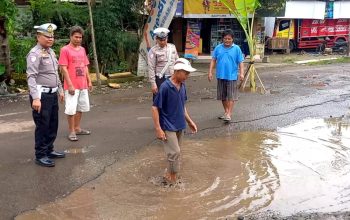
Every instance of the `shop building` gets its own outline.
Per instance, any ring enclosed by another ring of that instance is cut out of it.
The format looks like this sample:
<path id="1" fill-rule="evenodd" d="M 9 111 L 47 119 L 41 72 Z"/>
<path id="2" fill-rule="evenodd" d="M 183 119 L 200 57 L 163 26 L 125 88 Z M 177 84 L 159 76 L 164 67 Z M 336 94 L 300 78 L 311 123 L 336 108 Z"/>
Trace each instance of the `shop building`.
<path id="1" fill-rule="evenodd" d="M 242 49 L 246 38 L 244 31 L 236 18 L 230 12 L 226 6 L 221 2 L 209 0 L 182 0 L 178 2 L 177 12 L 169 28 L 172 31 L 169 37 L 169 41 L 175 44 L 180 54 L 187 58 L 191 58 L 195 59 L 202 56 L 210 56 L 215 47 L 222 42 L 222 35 L 225 30 L 232 30 L 235 36 L 234 40 L 235 44 L 239 45 Z M 264 27 L 263 28 L 264 21 L 260 18 L 256 18 L 255 25 L 255 31 L 257 35 L 258 50 L 262 50 L 261 52 L 257 52 L 263 54 L 263 46 L 258 45 L 263 45 Z"/>

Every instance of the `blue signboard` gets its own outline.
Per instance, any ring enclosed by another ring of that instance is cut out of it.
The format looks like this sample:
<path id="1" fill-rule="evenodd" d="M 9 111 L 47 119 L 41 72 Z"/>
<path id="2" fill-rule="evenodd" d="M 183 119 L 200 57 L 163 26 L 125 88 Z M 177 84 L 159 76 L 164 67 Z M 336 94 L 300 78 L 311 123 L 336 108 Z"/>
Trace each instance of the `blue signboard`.
<path id="1" fill-rule="evenodd" d="M 184 6 L 183 8 L 184 4 L 184 0 L 178 0 L 177 7 L 175 14 L 175 17 L 183 17 L 183 12 L 184 10 L 183 11 Z"/>
<path id="2" fill-rule="evenodd" d="M 328 2 L 327 1 L 326 6 L 325 18 L 333 18 L 334 4 L 334 2 Z"/>

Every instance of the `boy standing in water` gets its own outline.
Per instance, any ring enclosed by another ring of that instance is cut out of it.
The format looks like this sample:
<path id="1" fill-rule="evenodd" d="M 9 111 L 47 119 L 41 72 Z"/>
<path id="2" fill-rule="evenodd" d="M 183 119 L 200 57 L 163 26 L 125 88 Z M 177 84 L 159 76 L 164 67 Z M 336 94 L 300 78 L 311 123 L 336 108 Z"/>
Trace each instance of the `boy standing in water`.
<path id="1" fill-rule="evenodd" d="M 180 146 L 182 141 L 183 132 L 186 127 L 186 121 L 193 133 L 197 132 L 197 127 L 190 117 L 185 106 L 187 99 L 186 89 L 184 82 L 189 76 L 190 72 L 197 71 L 191 65 L 189 61 L 183 58 L 180 58 L 175 61 L 174 70 L 174 74 L 161 85 L 158 93 L 157 93 L 152 106 L 152 114 L 157 138 L 163 141 L 164 149 L 169 163 L 167 172 L 165 175 L 165 179 L 169 182 L 175 183 L 179 169 Z"/>

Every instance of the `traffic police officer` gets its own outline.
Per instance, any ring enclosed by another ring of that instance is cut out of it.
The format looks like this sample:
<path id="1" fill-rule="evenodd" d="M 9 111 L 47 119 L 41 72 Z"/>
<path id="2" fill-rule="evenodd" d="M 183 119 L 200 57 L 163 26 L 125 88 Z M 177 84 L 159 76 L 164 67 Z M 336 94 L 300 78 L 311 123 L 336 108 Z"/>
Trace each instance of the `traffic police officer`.
<path id="1" fill-rule="evenodd" d="M 166 28 L 156 28 L 153 32 L 156 37 L 156 45 L 151 48 L 148 54 L 148 66 L 149 82 L 150 80 L 153 95 L 153 99 L 161 84 L 174 73 L 174 65 L 175 61 L 179 58 L 175 45 L 167 42 L 168 38 L 168 34 L 170 31 Z"/>
<path id="2" fill-rule="evenodd" d="M 51 158 L 61 158 L 65 157 L 65 154 L 54 150 L 54 145 L 53 145 L 57 135 L 58 125 L 58 95 L 62 103 L 63 101 L 63 91 L 61 82 L 58 75 L 58 62 L 55 54 L 51 47 L 54 41 L 54 32 L 57 28 L 57 25 L 49 23 L 38 26 L 33 26 L 37 31 L 37 45 L 31 49 L 27 56 L 27 75 L 28 87 L 30 91 L 30 99 L 32 110 L 33 119 L 36 125 L 35 132 L 35 162 L 39 165 L 49 167 L 55 166 L 55 162 Z"/>

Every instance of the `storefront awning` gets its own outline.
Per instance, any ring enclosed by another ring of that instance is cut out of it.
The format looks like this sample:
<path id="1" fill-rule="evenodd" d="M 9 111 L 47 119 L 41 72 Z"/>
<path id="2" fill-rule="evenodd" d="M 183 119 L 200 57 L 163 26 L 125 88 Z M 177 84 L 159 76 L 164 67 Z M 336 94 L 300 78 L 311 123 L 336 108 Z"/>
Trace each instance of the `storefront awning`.
<path id="1" fill-rule="evenodd" d="M 326 2 L 314 1 L 287 1 L 286 4 L 286 9 L 284 18 L 299 19 L 324 19 L 325 15 L 325 12 Z"/>
<path id="2" fill-rule="evenodd" d="M 350 2 L 340 1 L 342 2 L 334 2 L 334 7 L 333 18 L 337 19 L 344 18 L 350 18 Z"/>

